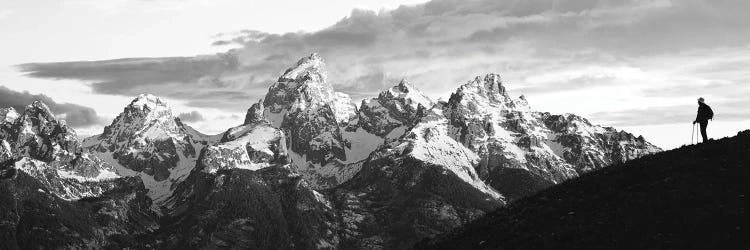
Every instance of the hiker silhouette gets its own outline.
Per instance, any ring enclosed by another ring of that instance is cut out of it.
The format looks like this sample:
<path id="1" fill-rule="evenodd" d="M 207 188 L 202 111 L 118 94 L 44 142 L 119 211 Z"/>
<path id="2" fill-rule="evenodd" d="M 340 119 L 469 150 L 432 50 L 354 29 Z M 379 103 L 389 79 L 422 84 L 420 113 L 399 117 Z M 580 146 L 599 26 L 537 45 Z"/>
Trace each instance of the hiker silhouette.
<path id="1" fill-rule="evenodd" d="M 700 129 L 703 141 L 701 142 L 706 142 L 708 139 L 707 135 L 706 130 L 708 124 L 708 120 L 712 120 L 714 114 L 712 110 L 708 105 L 704 103 L 705 99 L 701 97 L 698 101 L 699 106 L 696 118 L 693 124 L 700 123 Z"/>

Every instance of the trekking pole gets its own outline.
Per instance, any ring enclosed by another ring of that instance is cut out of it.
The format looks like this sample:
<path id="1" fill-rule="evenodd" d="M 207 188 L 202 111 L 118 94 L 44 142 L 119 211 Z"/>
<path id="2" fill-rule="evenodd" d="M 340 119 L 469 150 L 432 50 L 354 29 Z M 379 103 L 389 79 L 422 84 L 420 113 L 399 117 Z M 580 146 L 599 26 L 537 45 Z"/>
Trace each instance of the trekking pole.
<path id="1" fill-rule="evenodd" d="M 691 145 L 695 144 L 693 143 L 693 139 L 695 139 L 695 123 L 693 123 L 693 129 L 694 130 L 690 131 L 690 145 Z"/>

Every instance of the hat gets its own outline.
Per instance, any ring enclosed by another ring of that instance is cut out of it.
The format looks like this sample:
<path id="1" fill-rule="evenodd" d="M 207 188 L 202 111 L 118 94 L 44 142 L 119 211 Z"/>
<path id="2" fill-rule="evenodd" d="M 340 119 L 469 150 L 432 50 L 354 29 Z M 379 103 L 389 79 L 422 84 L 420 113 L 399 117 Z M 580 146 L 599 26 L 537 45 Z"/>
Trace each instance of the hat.
<path id="1" fill-rule="evenodd" d="M 697 100 L 700 102 L 704 102 L 705 99 L 702 97 L 701 97 Z"/>

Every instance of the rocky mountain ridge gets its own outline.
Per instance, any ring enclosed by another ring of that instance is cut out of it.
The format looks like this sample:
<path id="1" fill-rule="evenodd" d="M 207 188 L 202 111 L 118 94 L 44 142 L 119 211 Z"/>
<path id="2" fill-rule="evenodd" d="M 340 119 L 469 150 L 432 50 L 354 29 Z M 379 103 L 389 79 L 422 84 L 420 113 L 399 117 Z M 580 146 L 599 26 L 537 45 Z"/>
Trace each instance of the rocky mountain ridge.
<path id="1" fill-rule="evenodd" d="M 137 97 L 123 109 L 121 113 L 113 120 L 111 124 L 105 127 L 102 134 L 86 138 L 83 143 L 84 147 L 93 154 L 106 161 L 118 169 L 118 173 L 124 176 L 140 176 L 149 191 L 149 196 L 159 205 L 171 196 L 173 185 L 186 178 L 195 165 L 201 149 L 207 145 L 214 143 L 217 137 L 212 137 L 204 135 L 180 121 L 173 113 L 167 103 L 154 95 L 144 94 Z"/>
<path id="2" fill-rule="evenodd" d="M 18 156 L 31 157 L 12 163 L 13 168 L 49 187 L 55 195 L 76 207 L 84 200 L 95 198 L 97 202 L 122 203 L 124 197 L 129 197 L 120 220 L 140 221 L 142 226 L 127 232 L 143 236 L 140 243 L 159 249 L 233 247 L 245 248 L 350 249 L 408 248 L 420 239 L 449 231 L 512 201 L 590 171 L 660 151 L 641 137 L 611 128 L 593 125 L 584 118 L 572 114 L 556 115 L 533 111 L 525 97 L 511 98 L 498 74 L 488 74 L 462 84 L 446 101 L 433 102 L 407 81 L 403 80 L 372 98 L 355 105 L 347 95 L 334 90 L 328 79 L 323 58 L 313 53 L 286 70 L 269 88 L 267 95 L 249 108 L 244 123 L 215 136 L 204 135 L 180 121 L 165 102 L 156 96 L 146 94 L 136 97 L 100 134 L 78 142 L 73 131 L 41 105 L 33 104 L 20 116 L 10 109 L 1 109 L 2 127 L 0 157 L 16 160 Z M 126 233 L 92 237 L 100 240 L 107 237 L 126 237 Z M 70 195 L 64 192 L 78 186 L 87 187 Z"/>
<path id="3" fill-rule="evenodd" d="M 1 175 L 0 180 L 0 235 L 3 249 L 55 248 L 79 248 L 130 247 L 139 244 L 134 241 L 128 243 L 127 239 L 150 233 L 154 228 L 158 228 L 157 215 L 150 210 L 152 200 L 146 197 L 146 191 L 140 179 L 120 176 L 114 167 L 93 155 L 83 152 L 74 130 L 66 125 L 65 121 L 58 120 L 44 103 L 35 100 L 19 116 L 12 108 L 2 109 L 3 119 L 0 123 L 0 168 Z"/>

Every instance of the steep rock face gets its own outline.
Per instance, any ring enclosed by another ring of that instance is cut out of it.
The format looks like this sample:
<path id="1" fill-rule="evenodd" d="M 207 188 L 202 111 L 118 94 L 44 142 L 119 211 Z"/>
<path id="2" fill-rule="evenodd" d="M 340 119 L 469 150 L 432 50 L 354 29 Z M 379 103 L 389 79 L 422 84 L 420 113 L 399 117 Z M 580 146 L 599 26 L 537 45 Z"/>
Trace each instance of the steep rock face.
<path id="1" fill-rule="evenodd" d="M 7 107 L 5 108 L 0 108 L 0 123 L 11 123 L 11 124 L 17 119 L 19 115 L 15 109 L 11 107 Z"/>
<path id="2" fill-rule="evenodd" d="M 254 103 L 248 110 L 243 124 L 250 124 L 257 123 L 262 121 L 266 121 L 266 120 L 263 114 L 264 110 L 263 102 L 262 100 L 257 103 Z"/>
<path id="3" fill-rule="evenodd" d="M 63 247 L 140 248 L 211 248 L 384 249 L 408 248 L 418 240 L 448 231 L 516 199 L 585 172 L 659 150 L 641 138 L 615 129 L 596 126 L 573 114 L 556 115 L 532 111 L 525 97 L 511 98 L 497 74 L 478 77 L 460 87 L 447 102 L 434 103 L 404 80 L 356 108 L 347 95 L 335 92 L 326 79 L 324 63 L 315 53 L 285 72 L 270 88 L 266 98 L 248 108 L 244 123 L 218 136 L 206 136 L 181 123 L 163 101 L 151 95 L 139 95 L 100 135 L 84 140 L 82 153 L 72 131 L 39 104 L 24 111 L 24 115 L 16 116 L 9 110 L 2 111 L 7 122 L 0 122 L 0 160 L 7 159 L 0 168 L 0 177 L 15 184 L 0 187 L 22 191 L 25 196 L 0 196 L 11 204 L 35 203 L 30 210 L 12 209 L 0 214 L 0 229 L 10 233 L 18 224 L 27 229 L 37 218 L 53 221 L 58 212 L 87 218 L 69 232 L 56 232 L 75 218 L 42 226 L 46 236 L 58 234 Z M 22 248 L 49 247 L 48 242 L 26 233 L 9 239 Z M 5 171 L 7 165 L 19 172 Z"/>
<path id="4" fill-rule="evenodd" d="M 403 80 L 396 85 L 382 92 L 375 98 L 363 100 L 358 111 L 356 118 L 351 121 L 344 131 L 344 139 L 350 147 L 346 151 L 348 163 L 361 165 L 371 153 L 381 146 L 394 141 L 404 135 L 424 114 L 425 110 L 433 105 L 430 100 L 405 80 Z"/>
<path id="5" fill-rule="evenodd" d="M 433 104 L 431 100 L 416 89 L 404 79 L 398 84 L 385 91 L 381 92 L 377 98 L 363 101 L 360 107 L 358 119 L 358 126 L 373 134 L 383 138 L 396 138 L 401 136 L 406 130 L 406 128 L 416 123 L 425 110 L 431 108 Z M 401 129 L 392 135 L 388 135 L 395 129 Z"/>
<path id="6" fill-rule="evenodd" d="M 510 97 L 497 74 L 489 74 L 484 77 L 479 77 L 461 86 L 451 97 L 443 109 L 446 118 L 450 120 L 452 127 L 451 137 L 478 154 L 482 160 L 477 167 L 479 173 L 483 180 L 502 193 L 512 199 L 521 197 L 591 170 L 660 151 L 659 148 L 633 135 L 610 128 L 593 125 L 583 118 L 572 114 L 560 115 L 552 115 L 531 110 L 526 99 L 522 96 L 516 99 Z"/>
<path id="7" fill-rule="evenodd" d="M 318 54 L 313 54 L 308 57 L 303 58 L 293 67 L 288 69 L 270 88 L 263 102 L 264 110 L 264 116 L 273 127 L 281 129 L 287 136 L 291 164 L 317 188 L 329 188 L 348 180 L 351 176 L 353 171 L 346 165 L 347 160 L 346 149 L 350 147 L 343 138 L 341 129 L 339 125 L 347 123 L 355 115 L 356 109 L 347 95 L 335 92 L 327 79 L 324 62 Z"/>
<path id="8" fill-rule="evenodd" d="M 401 138 L 375 151 L 364 164 L 358 175 L 350 181 L 335 189 L 335 201 L 337 208 L 341 210 L 342 222 L 342 245 L 346 248 L 371 249 L 397 249 L 408 248 L 419 239 L 448 231 L 476 218 L 505 204 L 504 198 L 480 179 L 474 167 L 481 160 L 476 154 L 451 138 L 448 120 L 438 112 L 429 111 L 424 117 Z"/>
<path id="9" fill-rule="evenodd" d="M 92 153 L 105 160 L 117 168 L 119 173 L 126 176 L 139 176 L 143 179 L 150 196 L 159 205 L 170 196 L 172 190 L 172 184 L 184 180 L 195 165 L 199 150 L 204 146 L 211 143 L 211 137 L 199 133 L 183 123 L 174 116 L 170 107 L 158 97 L 148 94 L 143 94 L 134 99 L 113 121 L 110 125 L 106 126 L 102 134 L 85 139 L 84 144 Z"/>
<path id="10" fill-rule="evenodd" d="M 5 140 L 0 140 L 0 162 L 5 162 L 12 159 L 13 158 L 13 154 L 12 149 L 9 143 Z"/>
<path id="11" fill-rule="evenodd" d="M 13 109 L 4 109 L 5 118 L 0 123 L 0 188 L 0 249 L 82 248 L 118 248 L 129 247 L 144 248 L 134 238 L 139 237 L 156 227 L 156 215 L 150 210 L 151 200 L 146 197 L 142 182 L 134 178 L 121 178 L 112 166 L 94 156 L 79 151 L 79 144 L 74 130 L 66 126 L 64 121 L 55 119 L 54 115 L 42 102 L 34 102 L 25 109 L 22 115 L 13 117 Z"/>
<path id="12" fill-rule="evenodd" d="M 256 116 L 243 125 L 228 130 L 220 142 L 203 150 L 197 165 L 185 181 L 180 183 L 170 201 L 174 209 L 165 220 L 165 225 L 157 235 L 158 246 L 162 248 L 179 249 L 211 248 L 274 249 L 332 249 L 338 245 L 336 214 L 328 200 L 314 189 L 298 174 L 293 171 L 287 161 L 284 135 L 282 131 L 273 127 L 262 117 Z M 260 107 L 255 104 L 250 110 Z"/>
<path id="13" fill-rule="evenodd" d="M 736 136 L 695 145 L 691 145 L 633 160 L 623 164 L 594 171 L 574 181 L 564 183 L 518 201 L 512 205 L 493 212 L 448 234 L 436 236 L 417 245 L 415 249 L 655 249 L 748 249 L 747 224 L 747 185 L 750 181 L 747 169 L 750 164 L 750 130 L 739 132 Z"/>
<path id="14" fill-rule="evenodd" d="M 205 171 L 195 171 L 188 177 L 189 181 L 183 182 L 175 195 L 180 197 L 175 206 L 175 212 L 168 217 L 158 236 L 160 248 L 175 249 L 223 248 L 246 249 L 332 249 L 339 245 L 335 220 L 336 216 L 328 200 L 314 190 L 298 175 L 292 172 L 287 165 L 278 165 L 255 170 L 225 168 L 212 173 Z M 190 187 L 184 186 L 190 182 Z"/>
<path id="15" fill-rule="evenodd" d="M 23 114 L 12 120 L 12 111 L 6 114 L 4 130 L 5 139 L 13 146 L 13 150 L 16 154 L 30 157 L 44 161 L 52 161 L 67 154 L 75 153 L 80 146 L 78 141 L 76 132 L 71 128 L 66 125 L 64 121 L 58 121 L 46 105 L 40 101 L 35 101 L 24 110 Z"/>
<path id="16" fill-rule="evenodd" d="M 226 169 L 233 169 L 237 168 L 242 169 L 255 170 L 279 164 L 284 164 L 288 163 L 286 141 L 284 134 L 282 131 L 271 126 L 262 116 L 251 119 L 246 119 L 246 124 L 232 128 L 225 132 L 222 138 L 218 144 L 206 147 L 201 154 L 200 163 L 203 167 L 202 171 L 210 173 L 214 173 L 219 170 Z"/>
<path id="17" fill-rule="evenodd" d="M 155 214 L 149 209 L 151 202 L 141 181 L 136 178 L 122 178 L 109 181 L 98 182 L 101 187 L 106 186 L 106 191 L 97 196 L 78 200 L 67 200 L 58 196 L 59 190 L 50 189 L 49 183 L 42 183 L 38 177 L 32 176 L 21 170 L 13 179 L 0 180 L 0 240 L 0 249 L 70 249 L 125 248 L 151 248 L 139 240 L 145 238 L 157 227 Z M 70 189 L 74 190 L 81 185 L 70 185 Z"/>
<path id="18" fill-rule="evenodd" d="M 68 200 L 76 200 L 89 197 L 95 197 L 100 195 L 113 187 L 113 183 L 110 181 L 121 177 L 113 171 L 113 169 L 100 160 L 95 158 L 81 157 L 73 162 L 51 162 L 49 163 L 25 157 L 15 163 L 15 169 L 35 178 L 37 182 L 45 187 L 49 193 L 53 194 L 60 198 Z M 109 168 L 101 168 L 105 166 Z"/>
<path id="19" fill-rule="evenodd" d="M 75 131 L 66 125 L 65 121 L 56 119 L 54 115 L 44 103 L 36 101 L 26 107 L 24 111 L 20 116 L 16 115 L 12 108 L 4 109 L 6 118 L 0 124 L 0 162 L 4 162 L 5 168 L 14 168 L 10 172 L 21 171 L 35 178 L 58 196 L 65 199 L 78 199 L 101 194 L 107 188 L 100 186 L 99 182 L 120 177 L 108 163 L 84 153 L 80 153 L 80 145 Z"/>
<path id="20" fill-rule="evenodd" d="M 448 101 L 433 105 L 429 108 L 404 113 L 412 116 L 400 121 L 412 121 L 403 135 L 381 147 L 371 154 L 356 177 L 335 189 L 334 201 L 341 210 L 342 222 L 342 246 L 355 248 L 408 248 L 420 238 L 446 232 L 504 204 L 508 200 L 525 196 L 593 169 L 659 151 L 657 147 L 628 133 L 593 125 L 583 118 L 569 114 L 558 116 L 532 111 L 525 97 L 511 98 L 502 84 L 499 75 L 491 74 L 478 77 L 459 88 Z M 387 116 L 379 115 L 363 105 L 360 109 L 360 124 L 381 135 L 390 132 L 371 128 L 388 128 Z M 381 109 L 392 118 L 401 109 Z M 361 118 L 368 115 L 378 118 L 369 120 Z"/>
<path id="21" fill-rule="evenodd" d="M 2 163 L 12 159 L 13 157 L 13 150 L 11 145 L 8 140 L 10 140 L 11 136 L 10 134 L 12 131 L 11 127 L 16 119 L 18 118 L 18 114 L 13 107 L 9 107 L 0 109 L 0 163 Z"/>

